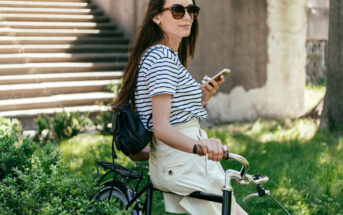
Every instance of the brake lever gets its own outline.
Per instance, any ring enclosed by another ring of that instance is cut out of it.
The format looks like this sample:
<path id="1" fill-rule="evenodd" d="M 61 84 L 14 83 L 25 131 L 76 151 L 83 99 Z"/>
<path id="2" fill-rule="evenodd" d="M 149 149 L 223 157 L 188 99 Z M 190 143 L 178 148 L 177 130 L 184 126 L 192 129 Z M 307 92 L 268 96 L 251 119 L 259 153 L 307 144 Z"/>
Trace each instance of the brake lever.
<path id="1" fill-rule="evenodd" d="M 266 195 L 270 195 L 270 190 L 265 190 L 263 186 L 261 184 L 257 186 L 257 193 L 254 193 L 249 195 L 244 198 L 243 197 L 243 201 L 245 201 L 253 197 L 262 197 Z"/>
<path id="2" fill-rule="evenodd" d="M 243 198 L 243 202 L 244 202 L 249 199 L 255 197 L 259 197 L 258 193 L 254 193 L 252 194 L 251 194 Z"/>

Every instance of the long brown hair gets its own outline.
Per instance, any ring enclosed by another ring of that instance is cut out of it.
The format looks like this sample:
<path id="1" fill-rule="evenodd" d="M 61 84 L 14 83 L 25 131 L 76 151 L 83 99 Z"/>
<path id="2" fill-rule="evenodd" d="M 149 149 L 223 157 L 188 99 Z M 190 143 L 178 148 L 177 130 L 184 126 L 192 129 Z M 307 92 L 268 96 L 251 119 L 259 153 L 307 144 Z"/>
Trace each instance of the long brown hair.
<path id="1" fill-rule="evenodd" d="M 140 30 L 137 38 L 134 42 L 134 46 L 124 71 L 123 78 L 123 84 L 121 89 L 119 93 L 114 101 L 111 105 L 113 110 L 117 109 L 121 106 L 129 104 L 129 98 L 132 91 L 138 74 L 140 61 L 143 54 L 146 49 L 162 40 L 164 35 L 163 32 L 157 24 L 152 21 L 154 17 L 159 14 L 165 3 L 165 0 L 150 0 L 148 6 L 142 26 L 136 31 Z M 198 37 L 199 26 L 198 21 L 195 16 L 192 25 L 190 36 L 182 39 L 178 49 L 179 58 L 182 64 L 188 69 L 188 61 L 189 57 L 193 58 Z M 193 4 L 196 5 L 194 0 L 193 0 Z M 133 106 L 135 101 L 132 101 Z"/>

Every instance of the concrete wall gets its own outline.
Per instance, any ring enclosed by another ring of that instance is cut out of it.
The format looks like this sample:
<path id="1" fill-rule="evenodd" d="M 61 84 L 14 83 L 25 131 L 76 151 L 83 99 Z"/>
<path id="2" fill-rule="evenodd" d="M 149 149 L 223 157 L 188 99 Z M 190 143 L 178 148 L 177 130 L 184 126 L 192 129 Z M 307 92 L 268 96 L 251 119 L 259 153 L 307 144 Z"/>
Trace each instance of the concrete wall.
<path id="1" fill-rule="evenodd" d="M 223 68 L 228 67 L 233 71 L 227 78 L 225 85 L 221 87 L 221 92 L 229 93 L 237 86 L 242 86 L 246 90 L 262 87 L 265 85 L 267 77 L 266 74 L 266 68 L 268 59 L 267 50 L 268 27 L 266 22 L 267 16 L 267 4 L 265 0 L 253 1 L 217 0 L 215 5 L 212 1 L 204 0 L 200 0 L 196 2 L 202 8 L 199 16 L 200 28 L 200 33 L 198 45 L 198 51 L 194 60 L 191 65 L 191 69 L 196 79 L 201 80 L 201 77 L 206 74 L 211 76 L 215 74 Z"/>
<path id="2" fill-rule="evenodd" d="M 307 39 L 310 40 L 328 40 L 329 18 L 329 0 L 308 0 L 307 21 Z"/>
<path id="3" fill-rule="evenodd" d="M 149 0 L 91 0 L 95 3 L 109 15 L 116 23 L 126 34 L 126 36 L 130 36 L 138 26 L 142 23 L 147 6 Z"/>
<path id="4" fill-rule="evenodd" d="M 306 0 L 288 1 L 290 0 L 265 0 L 266 4 L 266 20 L 260 19 L 259 22 L 265 22 L 268 28 L 267 43 L 254 44 L 263 47 L 267 50 L 267 58 L 266 65 L 257 65 L 257 67 L 266 67 L 266 81 L 264 86 L 252 89 L 247 88 L 244 83 L 233 88 L 225 86 L 224 91 L 216 95 L 207 106 L 209 111 L 210 118 L 221 121 L 252 120 L 259 117 L 272 118 L 290 118 L 298 116 L 303 112 L 305 76 L 305 71 L 306 51 L 305 47 L 306 37 Z M 250 57 L 238 62 L 228 56 L 224 56 L 227 60 L 227 64 L 232 64 L 232 68 L 242 67 L 248 69 L 244 62 L 250 62 Z M 252 60 L 259 58 L 261 47 L 257 49 L 249 47 L 245 52 L 253 56 Z M 256 37 L 256 33 L 263 33 L 263 29 L 259 32 L 253 33 L 248 30 L 243 30 L 244 34 L 239 37 L 249 37 L 253 42 Z M 238 74 L 232 77 L 232 82 L 238 82 L 242 75 Z M 228 49 L 241 49 L 241 46 L 233 45 Z M 254 28 L 254 25 L 246 25 L 241 28 Z M 245 4 L 252 1 L 245 0 L 242 7 L 246 7 Z M 208 38 L 208 43 L 213 44 L 213 39 Z M 240 70 L 239 73 L 247 73 L 247 70 Z M 251 20 L 257 17 L 251 16 Z M 256 77 L 251 76 L 252 80 Z M 230 88 L 229 92 L 225 89 Z M 223 15 L 221 18 L 226 19 Z M 218 26 L 217 30 L 221 29 Z M 228 84 L 232 83 L 229 80 Z M 264 26 L 260 23 L 259 25 Z"/>
<path id="5" fill-rule="evenodd" d="M 215 2 L 206 0 L 197 0 L 197 4 L 202 8 L 199 16 L 200 28 L 200 36 L 196 55 L 190 66 L 190 72 L 199 82 L 204 75 L 213 75 L 225 67 L 231 68 L 233 72 L 228 76 L 219 93 L 213 97 L 207 106 L 210 119 L 222 121 L 251 120 L 261 117 L 272 118 L 285 118 L 298 116 L 303 112 L 306 51 L 305 47 L 306 37 L 306 0 L 291 1 L 287 0 L 216 0 Z M 117 24 L 130 33 L 141 23 L 148 0 L 92 0 L 99 3 L 115 20 Z"/>

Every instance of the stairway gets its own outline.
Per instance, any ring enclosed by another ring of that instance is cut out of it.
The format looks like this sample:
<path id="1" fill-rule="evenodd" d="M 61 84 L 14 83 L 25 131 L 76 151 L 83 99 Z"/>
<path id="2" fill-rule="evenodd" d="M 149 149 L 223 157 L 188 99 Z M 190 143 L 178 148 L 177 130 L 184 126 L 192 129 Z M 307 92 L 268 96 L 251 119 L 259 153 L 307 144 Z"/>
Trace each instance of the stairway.
<path id="1" fill-rule="evenodd" d="M 32 120 L 40 114 L 51 114 L 55 112 L 68 111 L 88 112 L 95 113 L 108 110 L 108 106 L 98 105 L 100 101 L 107 101 L 113 99 L 115 95 L 105 90 L 106 85 L 118 83 L 128 59 L 128 39 L 104 13 L 94 4 L 88 0 L 0 0 L 0 116 L 21 119 L 24 129 L 33 129 L 37 126 Z"/>

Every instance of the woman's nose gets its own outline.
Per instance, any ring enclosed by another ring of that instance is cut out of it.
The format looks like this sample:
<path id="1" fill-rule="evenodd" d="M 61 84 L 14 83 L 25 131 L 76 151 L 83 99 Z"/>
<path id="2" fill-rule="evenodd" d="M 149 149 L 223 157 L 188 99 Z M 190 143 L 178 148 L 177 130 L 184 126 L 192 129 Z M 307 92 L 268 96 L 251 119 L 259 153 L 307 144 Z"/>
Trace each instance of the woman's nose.
<path id="1" fill-rule="evenodd" d="M 185 14 L 183 18 L 186 19 L 192 19 L 187 10 L 185 10 Z"/>

